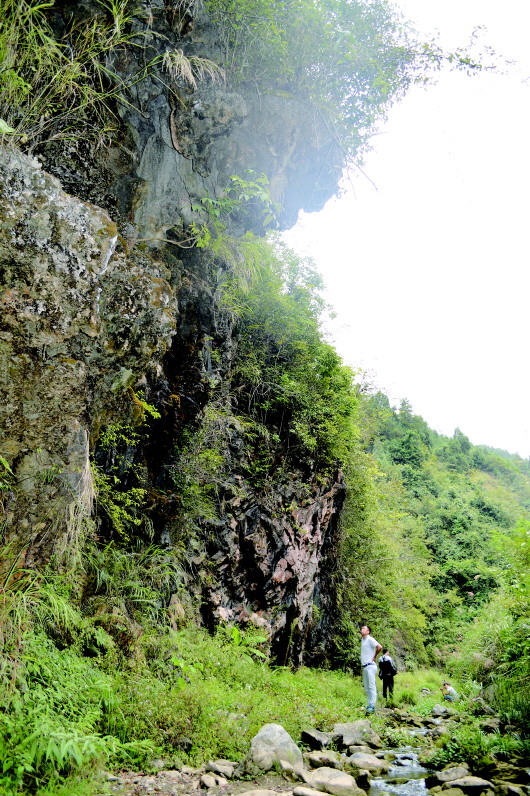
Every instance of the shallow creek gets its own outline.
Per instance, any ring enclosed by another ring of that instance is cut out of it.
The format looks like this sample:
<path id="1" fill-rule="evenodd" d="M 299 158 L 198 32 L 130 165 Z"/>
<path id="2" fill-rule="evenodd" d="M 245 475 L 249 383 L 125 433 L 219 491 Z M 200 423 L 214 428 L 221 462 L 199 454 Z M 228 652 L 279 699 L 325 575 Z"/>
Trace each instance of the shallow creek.
<path id="1" fill-rule="evenodd" d="M 369 796 L 384 796 L 392 794 L 399 796 L 425 796 L 428 792 L 425 785 L 425 778 L 429 771 L 418 762 L 418 754 L 420 750 L 411 746 L 396 748 L 385 750 L 395 755 L 395 759 L 390 764 L 390 768 L 386 774 L 372 779 L 370 785 Z"/>
<path id="2" fill-rule="evenodd" d="M 109 780 L 105 796 L 110 793 L 116 796 L 140 796 L 154 792 L 160 796 L 190 796 L 194 794 L 206 796 L 243 796 L 250 791 L 256 793 L 261 791 L 268 796 L 292 796 L 295 787 L 304 785 L 300 782 L 289 782 L 276 771 L 270 771 L 253 780 L 230 780 L 225 786 L 202 789 L 200 781 L 201 769 L 187 769 L 180 770 L 164 770 L 155 775 L 147 775 L 130 772 L 123 772 L 119 775 L 108 775 Z M 419 747 L 414 745 L 415 737 L 425 734 L 425 730 L 410 730 L 411 745 L 389 748 L 377 751 L 378 756 L 387 754 L 393 758 L 390 762 L 388 772 L 381 776 L 372 778 L 367 796 L 430 796 L 425 784 L 425 777 L 431 772 L 418 762 Z"/>

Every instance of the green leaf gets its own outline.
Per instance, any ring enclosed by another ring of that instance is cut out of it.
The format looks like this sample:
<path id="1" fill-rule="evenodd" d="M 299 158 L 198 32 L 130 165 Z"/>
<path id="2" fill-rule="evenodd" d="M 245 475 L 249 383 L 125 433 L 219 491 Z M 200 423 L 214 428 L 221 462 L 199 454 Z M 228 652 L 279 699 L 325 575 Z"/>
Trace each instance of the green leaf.
<path id="1" fill-rule="evenodd" d="M 2 119 L 0 119 L 0 134 L 8 134 L 15 133 L 16 131 Z"/>
<path id="2" fill-rule="evenodd" d="M 14 474 L 8 463 L 4 457 L 0 456 L 0 463 L 4 468 L 9 473 L 13 476 Z M 1 124 L 1 119 L 0 122 Z"/>

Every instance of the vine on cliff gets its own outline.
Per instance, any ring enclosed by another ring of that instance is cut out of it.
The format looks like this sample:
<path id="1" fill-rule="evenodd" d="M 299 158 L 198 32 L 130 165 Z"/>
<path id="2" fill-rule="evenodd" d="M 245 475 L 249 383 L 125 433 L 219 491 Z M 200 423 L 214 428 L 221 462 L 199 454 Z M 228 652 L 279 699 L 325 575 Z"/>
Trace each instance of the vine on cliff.
<path id="1" fill-rule="evenodd" d="M 224 66 L 230 79 L 236 82 L 257 84 L 261 90 L 302 97 L 333 126 L 338 139 L 350 155 L 357 155 L 373 132 L 376 121 L 385 114 L 390 104 L 401 97 L 415 77 L 417 68 L 417 52 L 411 29 L 386 0 L 343 2 L 335 0 L 291 0 L 279 3 L 272 0 L 208 0 L 207 7 L 219 30 Z"/>

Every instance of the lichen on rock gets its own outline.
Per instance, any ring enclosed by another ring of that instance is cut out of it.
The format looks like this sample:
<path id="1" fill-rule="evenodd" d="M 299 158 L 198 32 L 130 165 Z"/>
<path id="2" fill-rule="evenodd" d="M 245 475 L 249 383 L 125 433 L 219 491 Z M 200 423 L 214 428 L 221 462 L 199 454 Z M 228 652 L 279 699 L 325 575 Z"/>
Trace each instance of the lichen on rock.
<path id="1" fill-rule="evenodd" d="M 58 180 L 45 173 L 35 161 L 13 150 L 0 153 L 0 286 L 2 307 L 0 393 L 0 419 L 3 432 L 2 452 L 17 476 L 18 500 L 7 518 L 8 527 L 27 548 L 27 563 L 42 561 L 71 543 L 78 519 L 91 511 L 92 488 L 88 461 L 90 432 L 98 423 L 123 409 L 124 392 L 113 389 L 118 373 L 125 367 L 138 376 L 154 364 L 167 347 L 173 333 L 177 309 L 163 264 L 141 255 L 127 258 L 123 252 L 116 253 L 118 237 L 116 225 L 104 211 L 64 193 Z"/>

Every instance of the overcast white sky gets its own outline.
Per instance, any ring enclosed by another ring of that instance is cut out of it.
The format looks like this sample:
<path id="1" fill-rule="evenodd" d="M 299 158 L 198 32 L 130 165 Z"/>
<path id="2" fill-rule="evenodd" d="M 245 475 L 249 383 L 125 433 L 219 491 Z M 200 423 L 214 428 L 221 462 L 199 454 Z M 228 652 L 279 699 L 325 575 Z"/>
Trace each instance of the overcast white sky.
<path id="1" fill-rule="evenodd" d="M 530 457 L 530 378 L 527 349 L 528 305 L 530 278 L 528 195 L 530 188 L 530 85 L 522 80 L 530 75 L 530 0 L 408 0 L 398 0 L 397 4 L 422 33 L 440 30 L 441 44 L 450 49 L 466 43 L 475 26 L 487 26 L 483 39 L 506 57 L 519 63 L 508 75 L 488 73 L 473 78 L 450 72 L 426 89 L 416 88 L 392 111 L 363 167 L 369 178 L 353 173 L 345 195 L 328 203 L 320 214 L 302 215 L 294 231 L 285 235 L 290 246 L 315 258 L 328 287 L 327 297 L 338 314 L 332 328 L 333 341 L 346 363 L 368 371 L 374 384 L 388 394 L 395 405 L 405 397 L 430 426 L 450 436 L 458 426 L 476 444 L 486 444 Z"/>

